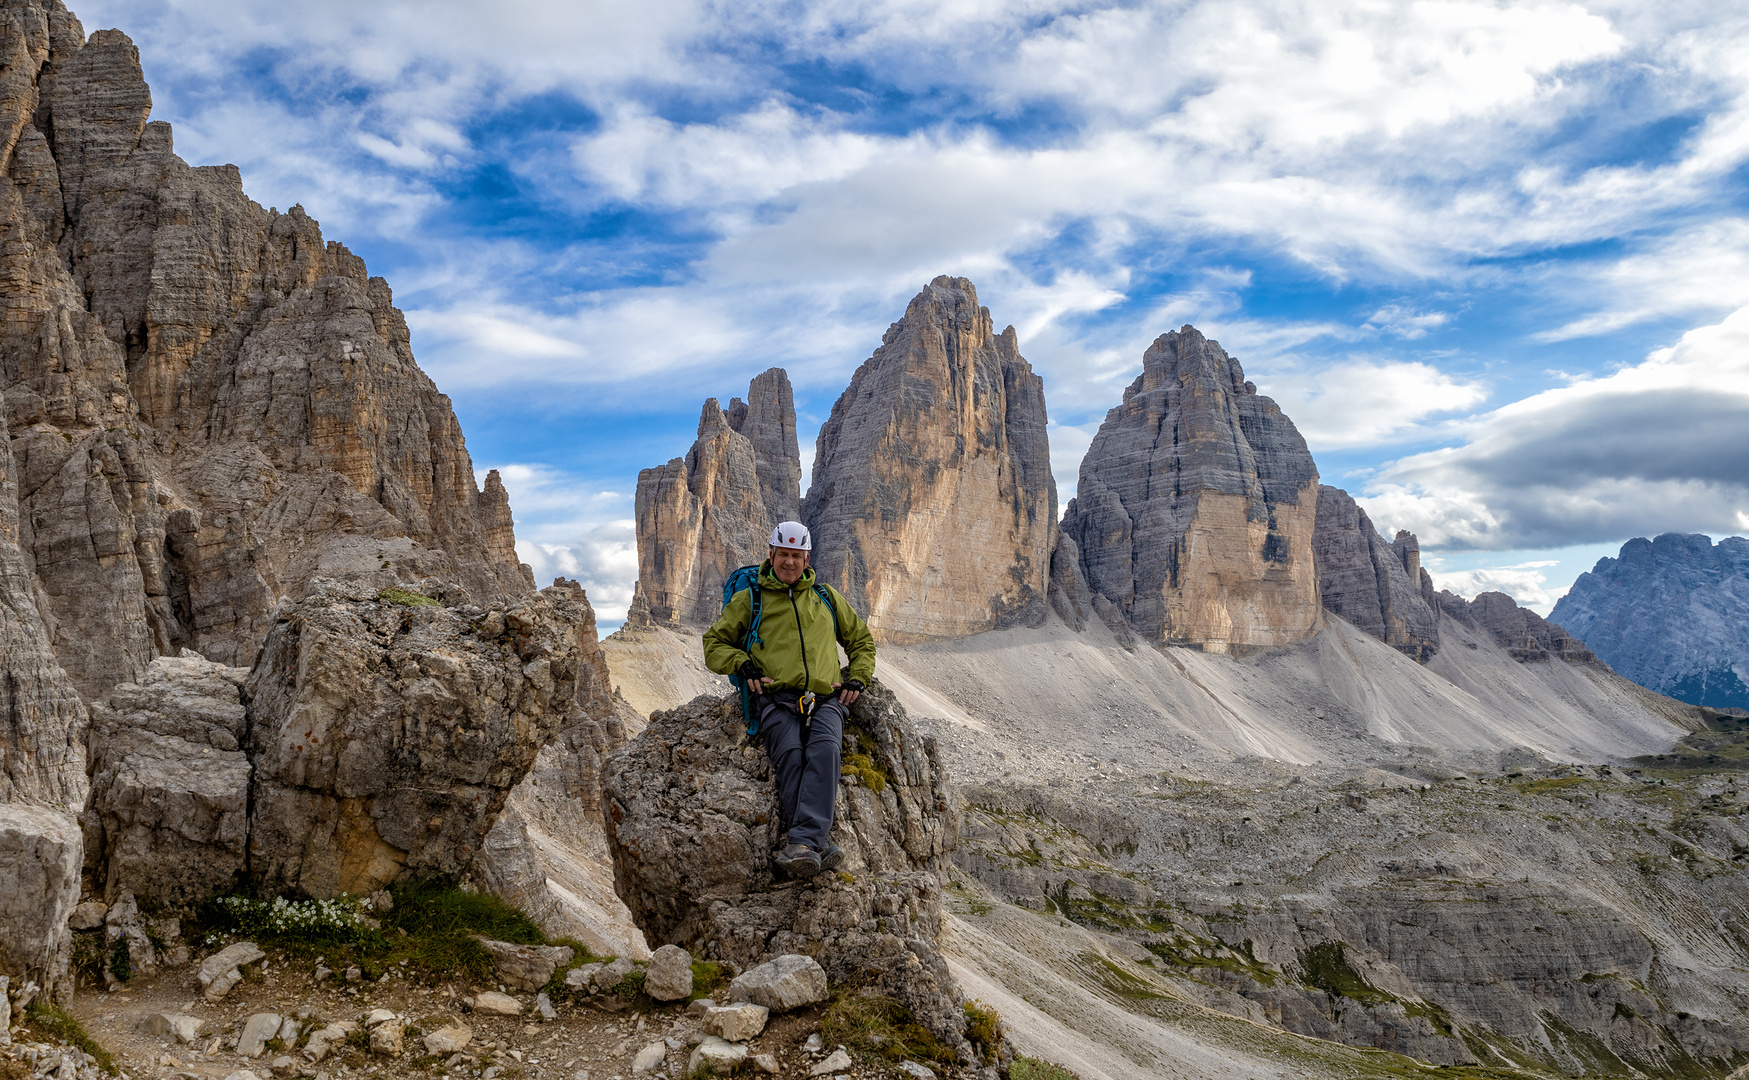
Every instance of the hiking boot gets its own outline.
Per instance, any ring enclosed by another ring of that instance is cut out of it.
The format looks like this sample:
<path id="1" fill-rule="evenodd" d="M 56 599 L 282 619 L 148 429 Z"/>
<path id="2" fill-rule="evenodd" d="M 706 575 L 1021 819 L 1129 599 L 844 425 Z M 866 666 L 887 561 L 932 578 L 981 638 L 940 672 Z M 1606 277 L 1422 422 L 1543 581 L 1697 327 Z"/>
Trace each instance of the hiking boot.
<path id="1" fill-rule="evenodd" d="M 821 872 L 828 872 L 836 870 L 843 862 L 845 858 L 845 853 L 839 845 L 829 844 L 824 851 L 819 854 Z"/>
<path id="2" fill-rule="evenodd" d="M 821 857 L 805 844 L 789 844 L 772 857 L 774 865 L 781 871 L 793 878 L 802 879 L 813 878 L 821 869 Z"/>

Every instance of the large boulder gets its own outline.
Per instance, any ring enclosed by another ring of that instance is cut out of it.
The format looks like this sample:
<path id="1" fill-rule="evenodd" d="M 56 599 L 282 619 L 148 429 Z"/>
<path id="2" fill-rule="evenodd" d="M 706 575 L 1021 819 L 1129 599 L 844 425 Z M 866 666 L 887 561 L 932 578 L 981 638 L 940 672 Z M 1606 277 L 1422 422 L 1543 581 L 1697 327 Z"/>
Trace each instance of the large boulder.
<path id="1" fill-rule="evenodd" d="M 881 640 L 902 642 L 962 636 L 1009 626 L 1038 626 L 1046 618 L 1051 556 L 1056 543 L 1057 500 L 1050 464 L 1042 381 L 1021 355 L 1013 326 L 997 334 L 969 279 L 941 275 L 921 291 L 852 378 L 820 432 L 803 517 L 814 533 L 814 562 L 819 578 L 843 592 Z"/>
<path id="2" fill-rule="evenodd" d="M 14 803 L 0 805 L 0 975 L 9 976 L 11 985 L 19 990 L 31 982 L 58 995 L 71 990 L 68 974 L 71 940 L 68 920 L 79 900 L 82 839 L 78 824 L 70 815 L 45 807 Z"/>
<path id="3" fill-rule="evenodd" d="M 1210 651 L 1278 645 L 1309 637 L 1322 623 L 1313 541 L 1318 493 L 1318 473 L 1303 439 L 1272 399 L 1258 395 L 1234 357 L 1189 325 L 1159 337 L 1143 355 L 1143 373 L 1125 390 L 1122 403 L 1109 411 L 1082 462 L 1077 494 L 1065 512 L 1061 528 L 1074 539 L 1095 610 L 1124 620 L 1151 640 L 1200 646 Z"/>
<path id="4" fill-rule="evenodd" d="M 250 765 L 243 749 L 245 714 L 239 691 L 249 672 L 192 656 L 155 659 L 138 681 L 117 685 L 92 711 L 92 796 L 84 815 L 86 859 L 98 888 L 112 901 L 124 891 L 168 907 L 197 901 L 233 885 L 245 866 Z"/>
<path id="5" fill-rule="evenodd" d="M 651 943 L 679 944 L 695 955 L 747 968 L 789 953 L 813 956 L 836 987 L 867 986 L 904 1004 L 923 1025 L 957 1046 L 964 1036 L 959 993 L 937 946 L 942 926 L 942 880 L 960 831 L 957 802 L 933 740 L 916 732 L 892 693 L 876 682 L 852 708 L 833 838 L 847 853 L 841 872 L 823 874 L 804 883 L 775 879 L 770 859 L 781 826 L 767 755 L 747 740 L 737 698 L 702 696 L 675 710 L 655 713 L 643 733 L 605 760 L 603 777 L 604 809 L 617 889 Z"/>
<path id="6" fill-rule="evenodd" d="M 371 596 L 339 583 L 318 581 L 303 602 L 282 609 L 245 686 L 254 774 L 250 846 L 252 871 L 264 891 L 297 891 L 319 897 L 371 891 L 403 876 L 467 873 L 514 786 L 525 776 L 539 751 L 576 709 L 579 679 L 596 679 L 593 632 L 584 643 L 579 609 L 570 599 L 541 596 L 506 607 L 453 606 L 407 591 Z"/>
<path id="7" fill-rule="evenodd" d="M 1414 534 L 1399 530 L 1396 541 L 1385 541 L 1366 513 L 1345 490 L 1325 485 L 1319 487 L 1314 543 L 1322 606 L 1364 631 L 1424 664 L 1438 649 L 1438 613 L 1432 602 L 1433 592 L 1430 576 L 1420 567 L 1418 542 Z"/>

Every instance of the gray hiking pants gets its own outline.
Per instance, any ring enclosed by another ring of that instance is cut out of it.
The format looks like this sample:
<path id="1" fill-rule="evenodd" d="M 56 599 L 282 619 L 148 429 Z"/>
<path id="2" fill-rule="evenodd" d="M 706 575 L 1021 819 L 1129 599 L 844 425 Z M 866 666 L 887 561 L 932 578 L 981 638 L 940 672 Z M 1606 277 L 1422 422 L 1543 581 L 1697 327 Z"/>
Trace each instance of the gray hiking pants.
<path id="1" fill-rule="evenodd" d="M 775 775 L 783 825 L 787 828 L 789 844 L 804 844 L 818 852 L 827 848 L 834 819 L 835 802 L 840 776 L 840 751 L 845 708 L 836 697 L 819 702 L 805 732 L 798 713 L 768 697 L 764 699 L 761 722 L 765 747 Z"/>

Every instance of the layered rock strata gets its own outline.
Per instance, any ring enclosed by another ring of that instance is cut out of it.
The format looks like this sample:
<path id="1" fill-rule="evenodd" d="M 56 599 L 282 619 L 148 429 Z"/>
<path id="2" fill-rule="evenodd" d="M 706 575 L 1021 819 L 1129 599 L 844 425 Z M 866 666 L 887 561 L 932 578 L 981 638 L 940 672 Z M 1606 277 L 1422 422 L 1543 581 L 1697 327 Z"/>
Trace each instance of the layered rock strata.
<path id="1" fill-rule="evenodd" d="M 803 519 L 814 532 L 814 564 L 821 578 L 843 592 L 882 640 L 902 642 L 967 635 L 1008 626 L 1040 624 L 1046 617 L 1051 555 L 1056 543 L 1057 493 L 1050 469 L 1042 382 L 1019 352 L 1012 326 L 998 335 L 970 280 L 942 275 L 911 300 L 903 318 L 890 326 L 873 355 L 858 368 L 820 432 Z"/>
<path id="2" fill-rule="evenodd" d="M 124 890 L 167 908 L 184 907 L 239 885 L 245 868 L 251 768 L 245 752 L 246 718 L 239 692 L 250 671 L 212 663 L 191 654 L 184 658 L 156 658 L 137 683 L 122 683 L 94 707 L 91 732 L 92 795 L 84 816 L 85 860 L 102 895 L 113 902 Z"/>
<path id="3" fill-rule="evenodd" d="M 1624 544 L 1617 558 L 1601 558 L 1591 571 L 1581 575 L 1554 607 L 1550 618 L 1570 631 L 1619 673 L 1646 687 L 1690 703 L 1715 708 L 1749 708 L 1749 539 L 1729 536 L 1715 545 L 1707 535 L 1670 533 L 1652 539 L 1636 538 Z"/>
<path id="4" fill-rule="evenodd" d="M 68 920 L 78 902 L 82 845 L 78 824 L 68 814 L 43 806 L 14 802 L 0 805 L 0 977 L 0 986 L 9 981 L 14 991 L 23 994 L 31 984 L 62 998 L 71 991 L 68 970 L 71 936 Z"/>
<path id="5" fill-rule="evenodd" d="M 1546 660 L 1553 656 L 1570 663 L 1597 663 L 1595 654 L 1562 627 L 1519 605 L 1507 594 L 1495 591 L 1481 593 L 1471 601 L 1443 589 L 1435 597 L 1443 614 L 1486 632 L 1515 659 L 1523 663 Z"/>
<path id="6" fill-rule="evenodd" d="M 459 875 L 469 871 L 510 792 L 529 770 L 540 748 L 575 714 L 578 685 L 598 655 L 564 598 L 537 597 L 506 607 L 453 606 L 408 595 L 377 598 L 335 583 L 317 582 L 304 601 L 281 611 L 245 686 L 253 778 L 249 849 L 251 873 L 267 892 L 294 891 L 317 897 L 372 891 L 407 875 Z"/>
<path id="7" fill-rule="evenodd" d="M 603 799 L 617 890 L 652 943 L 676 943 L 703 957 L 747 967 L 793 952 L 815 956 L 835 987 L 864 987 L 899 1000 L 921 1024 L 955 1046 L 964 1040 L 958 991 L 938 948 L 942 925 L 942 877 L 959 832 L 958 802 L 936 753 L 934 740 L 919 735 L 892 694 L 876 684 L 853 706 L 833 840 L 847 852 L 841 872 L 798 883 L 775 881 L 769 859 L 777 838 L 779 814 L 767 757 L 747 744 L 737 698 L 700 696 L 681 708 L 653 714 L 647 729 L 604 763 Z"/>
<path id="8" fill-rule="evenodd" d="M 0 185 L 0 239 L 8 284 L 0 326 L 0 375 L 21 491 L 19 542 L 56 655 L 87 701 L 142 674 L 151 658 L 191 647 L 220 662 L 248 663 L 280 597 L 299 597 L 333 542 L 413 541 L 482 604 L 532 593 L 532 582 L 514 557 L 507 499 L 494 477 L 479 491 L 451 405 L 413 362 L 406 326 L 386 286 L 297 207 L 282 215 L 247 199 L 235 166 L 190 167 L 173 153 L 170 125 L 149 120 L 151 100 L 133 44 L 117 30 L 86 35 L 59 0 L 26 0 L 0 13 L 0 155 L 12 184 Z"/>
<path id="9" fill-rule="evenodd" d="M 1077 495 L 1069 504 L 1062 526 L 1078 546 L 1081 572 L 1095 599 L 1103 597 L 1148 639 L 1200 646 L 1211 651 L 1282 644 L 1307 637 L 1320 626 L 1320 605 L 1314 545 L 1318 474 L 1302 437 L 1271 399 L 1257 395 L 1236 360 L 1189 325 L 1158 338 L 1144 354 L 1142 374 L 1125 390 L 1123 402 L 1108 413 L 1082 464 Z"/>
<path id="10" fill-rule="evenodd" d="M 1342 489 L 1321 485 L 1318 493 L 1314 549 L 1322 606 L 1360 629 L 1425 664 L 1439 648 L 1437 608 L 1432 604 L 1433 590 L 1430 576 L 1420 567 L 1418 542 L 1412 533 L 1399 531 L 1395 542 L 1384 540 L 1364 510 Z"/>
<path id="11" fill-rule="evenodd" d="M 713 397 L 704 403 L 695 442 L 685 457 L 639 473 L 636 500 L 639 575 L 635 605 L 639 616 L 667 626 L 707 626 L 721 612 L 721 586 L 732 569 L 764 560 L 773 524 L 794 517 L 799 500 L 799 460 L 792 393 L 786 373 L 774 367 L 752 380 L 747 403 L 735 398 L 726 413 Z"/>

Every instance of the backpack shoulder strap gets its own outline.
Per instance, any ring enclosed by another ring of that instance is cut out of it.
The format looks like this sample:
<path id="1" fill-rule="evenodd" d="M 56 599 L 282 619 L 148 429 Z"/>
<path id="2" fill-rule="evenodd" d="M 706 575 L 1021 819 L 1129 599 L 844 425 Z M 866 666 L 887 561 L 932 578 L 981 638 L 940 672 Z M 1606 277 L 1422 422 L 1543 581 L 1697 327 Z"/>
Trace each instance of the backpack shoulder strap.
<path id="1" fill-rule="evenodd" d="M 826 605 L 831 613 L 833 618 L 835 638 L 842 641 L 838 613 L 831 592 L 826 585 L 816 581 L 813 586 L 814 591 Z"/>

